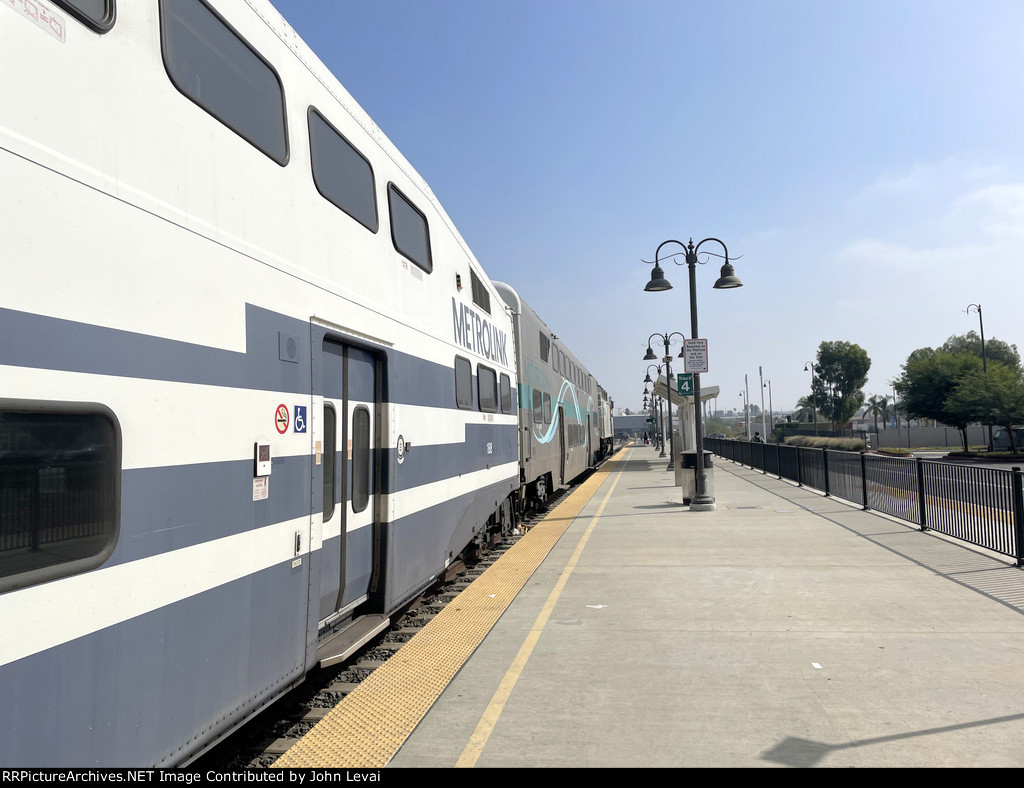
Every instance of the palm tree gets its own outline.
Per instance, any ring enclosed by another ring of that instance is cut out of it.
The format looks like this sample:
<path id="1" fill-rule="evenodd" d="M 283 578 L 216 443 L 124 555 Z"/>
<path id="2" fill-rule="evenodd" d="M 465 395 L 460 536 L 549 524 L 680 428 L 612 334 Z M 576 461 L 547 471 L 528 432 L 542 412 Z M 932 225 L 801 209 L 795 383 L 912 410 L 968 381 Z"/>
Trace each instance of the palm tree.
<path id="1" fill-rule="evenodd" d="M 867 400 L 865 413 L 871 413 L 874 419 L 875 434 L 878 435 L 878 418 L 881 417 L 884 423 L 889 414 L 888 396 L 873 395 Z"/>
<path id="2" fill-rule="evenodd" d="M 815 412 L 811 397 L 806 396 L 800 398 L 797 402 L 797 408 L 794 417 L 797 422 L 809 422 L 814 420 Z"/>

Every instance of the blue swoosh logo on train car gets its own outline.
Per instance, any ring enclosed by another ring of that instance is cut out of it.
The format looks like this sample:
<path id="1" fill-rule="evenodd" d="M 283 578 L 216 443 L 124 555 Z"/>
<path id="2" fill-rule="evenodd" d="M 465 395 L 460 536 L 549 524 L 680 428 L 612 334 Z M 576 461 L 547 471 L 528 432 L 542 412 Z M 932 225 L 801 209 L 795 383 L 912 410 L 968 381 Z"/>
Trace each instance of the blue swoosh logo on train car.
<path id="1" fill-rule="evenodd" d="M 534 437 L 542 444 L 550 443 L 553 439 L 559 423 L 558 404 L 567 405 L 566 393 L 572 396 L 572 405 L 575 409 L 577 419 L 582 425 L 583 419 L 575 387 L 568 380 L 563 379 L 559 393 L 556 399 L 554 417 L 546 432 L 541 432 L 534 426 Z M 593 397 L 588 396 L 587 412 L 592 412 L 594 403 Z M 589 447 L 590 439 L 589 432 L 587 432 L 585 445 Z"/>

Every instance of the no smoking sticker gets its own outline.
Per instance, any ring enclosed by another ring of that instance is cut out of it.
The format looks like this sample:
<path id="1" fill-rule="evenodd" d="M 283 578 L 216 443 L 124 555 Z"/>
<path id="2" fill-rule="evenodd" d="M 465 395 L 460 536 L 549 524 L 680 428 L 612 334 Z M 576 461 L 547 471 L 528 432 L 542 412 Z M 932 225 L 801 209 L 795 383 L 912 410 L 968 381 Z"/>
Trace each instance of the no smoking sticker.
<path id="1" fill-rule="evenodd" d="M 289 426 L 290 420 L 289 410 L 286 405 L 281 404 L 276 408 L 275 421 L 275 425 L 278 432 L 283 435 L 287 432 Z"/>

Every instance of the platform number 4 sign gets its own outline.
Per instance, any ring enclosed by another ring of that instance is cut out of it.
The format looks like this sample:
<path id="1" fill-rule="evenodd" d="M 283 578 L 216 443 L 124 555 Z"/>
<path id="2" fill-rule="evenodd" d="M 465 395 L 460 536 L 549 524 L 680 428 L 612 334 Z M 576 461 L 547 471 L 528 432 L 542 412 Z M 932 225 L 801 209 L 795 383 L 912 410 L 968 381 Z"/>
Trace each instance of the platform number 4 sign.
<path id="1" fill-rule="evenodd" d="M 677 393 L 682 396 L 692 396 L 694 392 L 693 379 L 693 375 L 689 373 L 677 374 Z"/>

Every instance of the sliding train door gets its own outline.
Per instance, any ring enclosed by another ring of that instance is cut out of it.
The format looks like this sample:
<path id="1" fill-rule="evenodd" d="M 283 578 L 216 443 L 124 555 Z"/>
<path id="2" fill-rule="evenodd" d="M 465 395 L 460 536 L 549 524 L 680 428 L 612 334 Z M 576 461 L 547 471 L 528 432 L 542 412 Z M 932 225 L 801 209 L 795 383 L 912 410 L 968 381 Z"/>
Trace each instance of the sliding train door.
<path id="1" fill-rule="evenodd" d="M 375 468 L 377 446 L 376 423 L 377 396 L 380 365 L 374 353 L 327 336 L 322 341 L 320 362 L 323 403 L 323 446 L 322 450 L 323 510 L 322 546 L 320 552 L 319 621 L 324 622 L 356 606 L 367 598 L 374 567 L 374 518 L 377 511 Z"/>
<path id="2" fill-rule="evenodd" d="M 559 463 L 559 485 L 565 484 L 567 451 L 566 432 L 564 408 L 560 403 L 557 410 L 558 417 Z"/>

